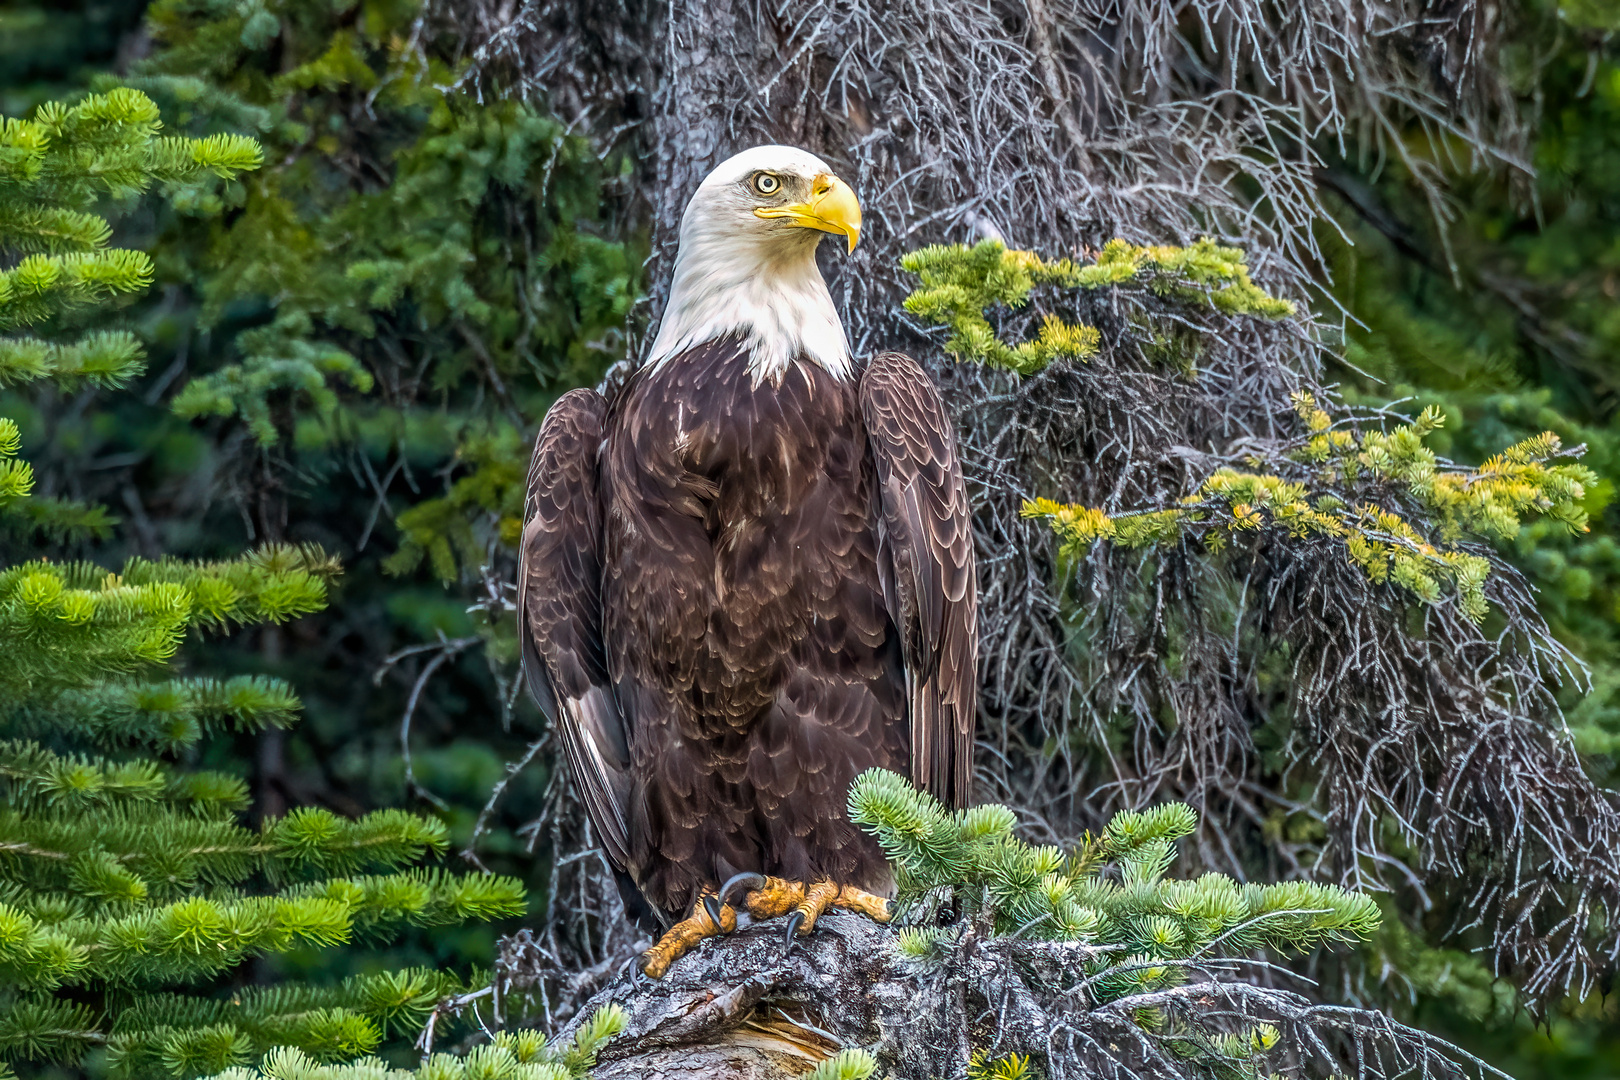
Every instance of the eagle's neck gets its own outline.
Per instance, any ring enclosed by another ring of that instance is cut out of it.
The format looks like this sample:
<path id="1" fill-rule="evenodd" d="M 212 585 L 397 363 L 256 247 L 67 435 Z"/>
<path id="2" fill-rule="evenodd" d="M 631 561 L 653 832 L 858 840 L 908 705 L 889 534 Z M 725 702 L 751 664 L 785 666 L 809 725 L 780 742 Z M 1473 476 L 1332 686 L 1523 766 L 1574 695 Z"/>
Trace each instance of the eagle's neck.
<path id="1" fill-rule="evenodd" d="M 739 243 L 736 235 L 710 235 L 698 230 L 683 230 L 668 305 L 646 364 L 658 366 L 694 347 L 731 334 L 741 336 L 750 350 L 749 366 L 756 386 L 765 379 L 777 384 L 790 365 L 801 358 L 816 364 L 838 380 L 852 378 L 853 367 L 846 335 L 814 257 L 814 233 L 803 242 L 783 247 Z"/>

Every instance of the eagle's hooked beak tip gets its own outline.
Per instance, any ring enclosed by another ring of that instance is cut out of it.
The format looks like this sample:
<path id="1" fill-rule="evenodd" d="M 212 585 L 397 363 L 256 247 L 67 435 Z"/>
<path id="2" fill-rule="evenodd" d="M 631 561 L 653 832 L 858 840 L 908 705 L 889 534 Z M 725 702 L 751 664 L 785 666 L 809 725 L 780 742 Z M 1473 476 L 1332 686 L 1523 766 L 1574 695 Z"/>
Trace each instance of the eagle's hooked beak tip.
<path id="1" fill-rule="evenodd" d="M 861 226 L 861 208 L 855 193 L 843 180 L 829 173 L 817 174 L 812 183 L 811 201 L 784 207 L 759 207 L 754 212 L 759 217 L 785 217 L 795 226 L 844 235 L 847 239 L 849 253 L 853 251 L 858 243 Z"/>

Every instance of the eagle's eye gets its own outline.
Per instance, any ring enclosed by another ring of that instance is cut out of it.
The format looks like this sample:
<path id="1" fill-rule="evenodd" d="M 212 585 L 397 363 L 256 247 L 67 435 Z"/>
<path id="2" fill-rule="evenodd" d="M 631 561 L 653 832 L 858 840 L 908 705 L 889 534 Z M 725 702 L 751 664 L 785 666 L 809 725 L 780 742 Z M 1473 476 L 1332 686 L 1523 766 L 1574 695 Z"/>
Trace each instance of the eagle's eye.
<path id="1" fill-rule="evenodd" d="M 771 173 L 761 173 L 755 175 L 752 181 L 753 188 L 756 193 L 763 196 L 770 196 L 780 192 L 782 185 L 780 179 Z"/>

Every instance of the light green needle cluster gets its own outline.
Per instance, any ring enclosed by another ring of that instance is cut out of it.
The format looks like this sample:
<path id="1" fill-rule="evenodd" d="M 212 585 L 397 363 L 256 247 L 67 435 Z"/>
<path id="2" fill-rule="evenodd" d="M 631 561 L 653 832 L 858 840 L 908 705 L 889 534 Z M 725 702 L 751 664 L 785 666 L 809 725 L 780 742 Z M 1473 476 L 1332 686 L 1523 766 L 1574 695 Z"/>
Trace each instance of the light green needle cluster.
<path id="1" fill-rule="evenodd" d="M 966 1071 L 967 1080 L 1035 1080 L 1035 1073 L 1028 1056 L 1015 1053 L 993 1058 L 982 1051 L 975 1051 L 971 1058 Z"/>
<path id="2" fill-rule="evenodd" d="M 108 247 L 112 227 L 94 211 L 98 203 L 131 199 L 157 184 L 171 191 L 210 180 L 227 180 L 259 166 L 262 154 L 255 140 L 230 134 L 201 139 L 163 137 L 157 106 L 138 90 L 119 88 L 86 97 L 71 107 L 47 102 L 30 118 L 0 118 L 0 250 L 16 259 L 0 274 L 0 333 L 42 323 L 59 313 L 145 290 L 152 283 L 153 265 L 144 252 Z M 107 387 L 120 386 L 140 371 L 144 354 L 134 336 L 122 331 L 98 331 L 75 341 L 55 342 L 29 337 L 0 337 L 0 386 L 49 377 Z"/>
<path id="3" fill-rule="evenodd" d="M 1432 407 L 1408 424 L 1390 430 L 1342 428 L 1308 395 L 1297 395 L 1296 410 L 1307 431 L 1282 464 L 1289 475 L 1218 469 L 1178 506 L 1114 515 L 1093 508 L 1038 498 L 1024 503 L 1023 516 L 1048 520 L 1072 557 L 1102 539 L 1133 548 L 1195 540 L 1218 552 L 1244 532 L 1271 531 L 1294 540 L 1321 538 L 1343 545 L 1346 557 L 1376 583 L 1392 583 L 1430 604 L 1454 595 L 1461 609 L 1477 623 L 1490 612 L 1483 590 L 1491 571 L 1488 559 L 1455 546 L 1466 534 L 1505 540 L 1518 536 L 1524 514 L 1536 513 L 1574 534 L 1587 530 L 1587 512 L 1581 504 L 1597 476 L 1581 464 L 1555 461 L 1566 452 L 1551 431 L 1520 442 L 1473 469 L 1443 465 L 1424 443 L 1425 436 L 1442 426 L 1444 415 Z M 1421 519 L 1381 504 L 1401 495 L 1423 511 Z"/>
<path id="4" fill-rule="evenodd" d="M 219 562 L 131 559 L 116 573 L 88 563 L 31 562 L 0 568 L 0 639 L 24 645 L 0 669 L 0 686 L 14 696 L 0 711 L 21 705 L 33 693 L 92 682 L 92 673 L 133 670 L 170 659 L 190 627 L 217 629 L 257 622 L 279 622 L 321 609 L 338 564 L 318 548 L 271 544 L 236 560 Z"/>
<path id="5" fill-rule="evenodd" d="M 0 416 L 0 512 L 31 493 L 34 481 L 33 471 L 29 464 L 18 457 L 21 447 L 21 433 L 14 420 Z"/>
<path id="6" fill-rule="evenodd" d="M 817 1064 L 815 1068 L 804 1075 L 803 1080 L 866 1080 L 876 1072 L 877 1062 L 873 1056 L 864 1050 L 852 1048 L 842 1050 Z"/>
<path id="7" fill-rule="evenodd" d="M 1089 290 L 1139 283 L 1158 296 L 1211 307 L 1223 313 L 1277 319 L 1293 314 L 1293 304 L 1270 296 L 1252 282 L 1242 252 L 1205 239 L 1186 247 L 1132 245 L 1122 240 L 1110 241 L 1090 264 L 1065 259 L 1048 262 L 1029 251 L 1008 250 L 997 241 L 984 241 L 970 248 L 963 245 L 930 246 L 903 256 L 901 266 L 922 282 L 904 303 L 906 310 L 927 323 L 950 328 L 945 350 L 959 357 L 1006 368 L 1022 375 L 1032 375 L 1059 360 L 1084 360 L 1097 352 L 1101 336 L 1095 327 L 1065 323 L 1054 313 L 1046 313 L 1034 338 L 1010 344 L 1001 340 L 985 315 L 996 307 L 1023 308 L 1036 286 Z"/>
<path id="8" fill-rule="evenodd" d="M 475 1048 L 463 1056 L 437 1054 L 414 1070 L 392 1068 L 375 1058 L 344 1064 L 327 1064 L 305 1051 L 281 1049 L 266 1056 L 256 1069 L 235 1068 L 218 1074 L 213 1080 L 586 1080 L 604 1043 L 622 1031 L 628 1018 L 618 1005 L 607 1005 L 591 1016 L 567 1044 L 551 1045 L 539 1031 L 496 1032 L 491 1043 Z M 843 1080 L 861 1080 L 871 1072 L 831 1074 Z"/>
<path id="9" fill-rule="evenodd" d="M 989 805 L 951 812 L 897 774 L 874 769 L 860 775 L 850 790 L 849 816 L 877 838 L 894 868 L 901 907 L 914 909 L 947 891 L 970 918 L 989 924 L 995 934 L 1038 940 L 1073 942 L 1099 947 L 1089 968 L 1098 1001 L 1181 984 L 1189 961 L 1235 955 L 1262 948 L 1285 952 L 1308 950 L 1326 941 L 1364 939 L 1379 925 L 1379 908 L 1370 898 L 1331 886 L 1299 881 L 1270 885 L 1240 883 L 1216 873 L 1189 880 L 1165 878 L 1176 854 L 1175 841 L 1197 829 L 1197 814 L 1181 803 L 1117 814 L 1100 836 L 1087 839 L 1078 851 L 1030 845 L 1014 836 L 1015 816 L 1006 806 Z M 926 962 L 954 929 L 914 925 L 902 931 L 897 945 L 904 955 Z"/>

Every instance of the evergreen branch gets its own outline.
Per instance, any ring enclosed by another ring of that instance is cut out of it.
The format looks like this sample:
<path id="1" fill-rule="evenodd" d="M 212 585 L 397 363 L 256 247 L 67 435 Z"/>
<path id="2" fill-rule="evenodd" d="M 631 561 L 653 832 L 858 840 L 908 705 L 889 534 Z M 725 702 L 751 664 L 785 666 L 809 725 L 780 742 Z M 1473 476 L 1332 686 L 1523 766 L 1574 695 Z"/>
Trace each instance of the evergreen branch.
<path id="1" fill-rule="evenodd" d="M 327 583 L 337 572 L 337 562 L 313 546 L 269 545 L 232 562 L 130 559 L 118 575 L 89 564 L 24 563 L 0 570 L 0 637 L 29 644 L 0 674 L 0 685 L 19 691 L 86 683 L 98 675 L 115 674 L 169 659 L 189 625 L 222 628 L 232 623 L 277 622 L 320 609 L 325 603 Z"/>
<path id="2" fill-rule="evenodd" d="M 21 433 L 15 422 L 8 418 L 0 417 L 0 511 L 10 510 L 18 500 L 26 499 L 32 491 L 34 478 L 31 465 L 16 458 L 21 446 Z"/>
<path id="3" fill-rule="evenodd" d="M 90 767 L 58 758 L 65 784 L 76 785 L 82 797 L 65 805 L 32 809 L 27 804 L 0 814 L 0 848 L 29 861 L 15 865 L 12 877 L 42 891 L 74 891 L 112 903 L 144 903 L 150 889 L 162 897 L 200 885 L 234 885 L 259 872 L 277 881 L 313 873 L 349 873 L 368 868 L 390 869 L 445 850 L 447 832 L 442 822 L 396 810 L 377 811 L 353 821 L 317 808 L 303 808 L 278 819 L 266 819 L 257 833 L 238 825 L 227 813 L 246 798 L 240 781 L 201 774 L 182 780 L 143 763 L 127 768 Z M 415 876 L 345 879 L 329 888 L 360 890 L 341 894 L 370 919 L 373 908 L 450 907 L 472 916 L 505 903 L 504 882 L 490 894 L 464 883 L 477 880 L 443 876 L 430 880 Z M 122 798 L 113 802 L 105 788 L 109 772 L 123 783 Z M 37 753 L 19 764 L 54 771 Z M 475 888 L 465 902 L 457 900 L 461 888 Z M 404 890 L 391 900 L 389 890 Z"/>
<path id="4" fill-rule="evenodd" d="M 275 353 L 250 355 L 244 362 L 190 381 L 172 402 L 172 410 L 182 418 L 241 416 L 261 445 L 274 445 L 282 437 L 275 424 L 272 399 L 285 396 L 307 405 L 315 417 L 325 424 L 335 420 L 341 401 L 333 385 L 345 385 L 363 394 L 373 387 L 372 377 L 350 353 L 326 343 L 295 340 L 277 343 Z"/>
<path id="5" fill-rule="evenodd" d="M 193 678 L 147 682 L 129 681 L 107 682 L 40 696 L 16 696 L 0 701 L 0 732 L 38 736 L 50 733 L 86 739 L 108 746 L 145 745 L 171 754 L 195 746 L 207 734 L 220 729 L 247 732 L 291 726 L 301 705 L 286 682 L 261 676 L 238 676 L 227 679 Z"/>
<path id="6" fill-rule="evenodd" d="M 561 1048 L 550 1046 L 542 1033 L 530 1030 L 496 1033 L 490 1043 L 476 1047 L 462 1057 L 436 1053 L 415 1071 L 391 1070 L 375 1059 L 323 1066 L 298 1049 L 283 1048 L 270 1052 L 255 1069 L 230 1069 L 212 1080 L 586 1080 L 602 1045 L 625 1028 L 626 1016 L 621 1007 L 613 1003 L 597 1011 L 580 1028 L 572 1042 Z M 864 1076 L 868 1073 L 849 1073 L 851 1077 Z"/>
<path id="7" fill-rule="evenodd" d="M 72 815 L 90 806 L 126 801 L 152 803 L 162 800 L 188 803 L 204 813 L 247 808 L 246 786 L 238 779 L 215 773 L 179 773 L 147 760 L 116 763 L 75 755 L 65 757 L 31 742 L 0 741 L 0 780 L 4 780 L 8 804 L 14 811 Z"/>
<path id="8" fill-rule="evenodd" d="M 1096 509 L 1039 498 L 1025 502 L 1022 516 L 1048 520 L 1071 558 L 1102 539 L 1135 548 L 1197 540 L 1216 553 L 1245 532 L 1268 532 L 1289 540 L 1325 540 L 1341 545 L 1346 555 L 1374 583 L 1394 583 L 1429 604 L 1441 601 L 1448 586 L 1465 615 L 1477 623 L 1489 612 L 1483 589 L 1491 571 L 1487 559 L 1455 546 L 1465 531 L 1505 541 L 1519 535 L 1522 514 L 1537 512 L 1572 534 L 1589 528 L 1582 501 L 1598 479 L 1592 471 L 1575 463 L 1554 463 L 1557 457 L 1573 455 L 1551 431 L 1517 443 L 1473 470 L 1441 462 L 1422 440 L 1444 423 L 1438 410 L 1426 409 L 1416 420 L 1391 431 L 1339 429 L 1308 394 L 1293 399 L 1307 430 L 1277 461 L 1280 473 L 1264 474 L 1219 468 L 1180 504 L 1110 515 Z M 1428 536 L 1411 523 L 1419 518 L 1385 507 L 1391 496 L 1405 497 L 1429 519 Z"/>
<path id="9" fill-rule="evenodd" d="M 49 342 L 33 338 L 0 338 L 0 387 L 49 378 L 70 388 L 81 381 L 100 388 L 119 388 L 144 371 L 144 350 L 133 335 L 125 331 L 101 331 L 71 343 Z"/>
<path id="10" fill-rule="evenodd" d="M 878 1061 L 865 1051 L 858 1049 L 845 1049 L 817 1064 L 815 1068 L 804 1075 L 804 1080 L 867 1080 L 876 1070 Z"/>
<path id="11" fill-rule="evenodd" d="M 1242 252 L 1204 239 L 1186 247 L 1136 246 L 1121 240 L 1109 241 L 1092 265 L 1079 265 L 1068 259 L 1046 262 L 1032 252 L 1007 250 L 1000 242 L 988 239 L 971 248 L 960 245 L 932 246 L 902 256 L 901 267 L 920 278 L 920 284 L 904 302 L 905 310 L 927 323 L 949 327 L 945 350 L 959 357 L 1006 368 L 1027 377 L 1060 360 L 1084 360 L 1097 352 L 1101 337 L 1094 327 L 1066 324 L 1054 313 L 1046 313 L 1035 338 L 1009 345 L 1000 340 L 985 314 L 995 307 L 1022 308 L 1036 286 L 1090 290 L 1138 282 L 1160 297 L 1212 308 L 1225 315 L 1280 319 L 1293 315 L 1293 304 L 1270 296 L 1252 282 Z"/>
<path id="12" fill-rule="evenodd" d="M 424 968 L 355 976 L 333 985 L 250 988 L 233 994 L 229 1000 L 168 994 L 144 996 L 121 1012 L 107 1040 L 110 1067 L 116 1076 L 141 1077 L 161 1073 L 190 1077 L 238 1064 L 280 1045 L 295 1045 L 322 1061 L 350 1059 L 370 1053 L 391 1029 L 404 1029 L 420 1023 L 440 997 L 460 991 L 461 983 L 452 976 Z"/>
<path id="13" fill-rule="evenodd" d="M 355 929 L 364 934 L 378 933 L 400 924 L 427 926 L 509 917 L 523 914 L 527 909 L 527 893 L 517 879 L 481 874 L 458 876 L 439 870 L 416 870 L 390 875 L 339 879 L 291 888 L 286 895 L 328 898 L 341 902 L 353 913 Z"/>
<path id="14" fill-rule="evenodd" d="M 104 1042 L 106 1037 L 98 1028 L 92 1011 L 82 1003 L 68 1002 L 42 997 L 23 997 L 0 1008 L 0 1060 L 42 1060 L 69 1063 L 76 1062 L 85 1051 Z"/>
<path id="15" fill-rule="evenodd" d="M 54 255 L 37 254 L 26 256 L 10 270 L 0 270 L 0 331 L 38 323 L 63 310 L 92 304 L 118 295 L 142 292 L 153 282 L 153 266 L 146 253 L 124 249 L 105 249 Z"/>
<path id="16" fill-rule="evenodd" d="M 54 543 L 108 539 L 119 519 L 109 513 L 104 506 L 90 505 L 64 498 L 30 496 L 12 497 L 5 494 L 8 474 L 15 470 L 21 471 L 31 482 L 31 469 L 26 463 L 0 460 L 0 529 L 20 535 L 26 540 Z"/>
<path id="17" fill-rule="evenodd" d="M 1190 881 L 1163 878 L 1175 857 L 1174 841 L 1196 830 L 1197 814 L 1182 803 L 1116 814 L 1102 834 L 1071 856 L 1050 847 L 1033 847 L 1012 836 L 1013 815 L 1005 807 L 978 807 L 953 815 L 898 774 L 869 769 L 851 785 L 850 819 L 876 836 L 893 867 L 903 911 L 938 892 L 949 891 L 968 916 L 986 919 L 995 935 L 1082 943 L 1102 949 L 1085 962 L 1101 1000 L 1181 982 L 1188 962 L 1223 944 L 1238 949 L 1305 950 L 1327 940 L 1355 940 L 1369 936 L 1379 925 L 1380 913 L 1372 899 L 1331 886 L 1299 881 L 1265 886 L 1240 884 L 1221 874 L 1206 874 Z M 928 963 L 946 940 L 936 928 L 906 928 L 897 945 L 913 962 Z"/>
<path id="18" fill-rule="evenodd" d="M 110 224 L 89 209 L 103 199 L 130 200 L 158 182 L 172 187 L 206 178 L 228 179 L 262 164 L 262 152 L 254 139 L 224 134 L 201 139 L 161 137 L 157 106 L 139 90 L 122 87 L 87 96 L 72 106 L 42 104 L 31 119 L 0 119 L 0 254 L 21 257 L 0 273 L 0 330 L 36 324 L 66 310 L 145 290 L 152 283 L 153 265 L 144 252 L 109 248 Z M 135 374 L 138 357 L 128 337 L 89 344 L 54 358 L 62 371 L 113 386 Z M 53 360 L 39 343 L 0 342 L 0 383 L 49 374 Z"/>

